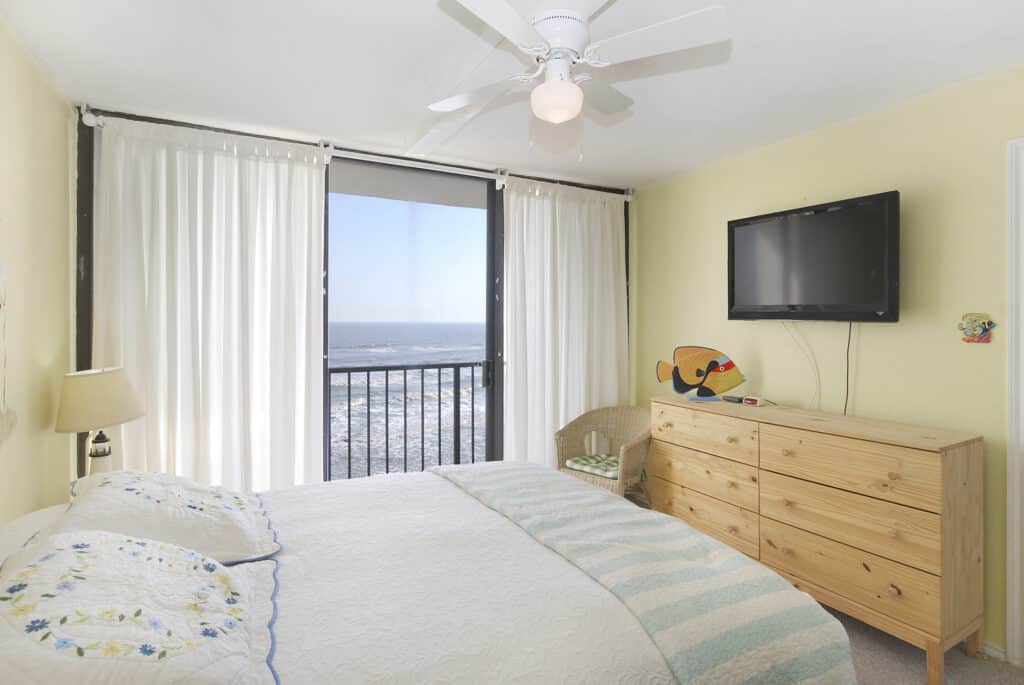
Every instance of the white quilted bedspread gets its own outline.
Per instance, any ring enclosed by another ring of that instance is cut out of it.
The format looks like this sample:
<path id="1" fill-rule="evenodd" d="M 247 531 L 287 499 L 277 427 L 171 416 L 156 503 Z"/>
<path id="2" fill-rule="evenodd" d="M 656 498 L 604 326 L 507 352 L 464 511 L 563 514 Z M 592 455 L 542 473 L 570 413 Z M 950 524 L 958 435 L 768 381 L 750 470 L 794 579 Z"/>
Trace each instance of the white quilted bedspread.
<path id="1" fill-rule="evenodd" d="M 433 473 L 418 473 L 315 485 L 264 494 L 264 500 L 281 542 L 275 664 L 282 683 L 564 683 L 655 684 L 676 682 L 663 657 L 638 621 L 615 596 L 558 555 L 537 542 L 516 525 Z"/>

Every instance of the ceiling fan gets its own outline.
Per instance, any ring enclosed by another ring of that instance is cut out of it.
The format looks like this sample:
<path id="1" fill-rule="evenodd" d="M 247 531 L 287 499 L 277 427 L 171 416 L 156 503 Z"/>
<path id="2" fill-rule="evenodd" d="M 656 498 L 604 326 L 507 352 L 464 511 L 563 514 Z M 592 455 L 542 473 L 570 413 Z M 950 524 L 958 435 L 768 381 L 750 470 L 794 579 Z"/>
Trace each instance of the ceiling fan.
<path id="1" fill-rule="evenodd" d="M 606 38 L 592 41 L 589 22 L 593 15 L 607 4 L 609 0 L 581 0 L 575 10 L 543 10 L 527 21 L 505 0 L 456 0 L 463 6 L 511 42 L 522 52 L 537 63 L 536 69 L 479 88 L 454 95 L 429 105 L 430 110 L 441 113 L 461 112 L 454 122 L 459 128 L 482 111 L 487 105 L 518 86 L 533 85 L 530 98 L 532 112 L 540 119 L 553 124 L 560 124 L 578 117 L 585 103 L 600 113 L 613 114 L 629 109 L 634 101 L 607 83 L 594 79 L 590 73 L 574 73 L 575 65 L 587 65 L 596 69 L 723 41 L 728 38 L 726 9 L 715 5 Z M 411 152 L 423 154 L 453 130 L 451 123 L 435 127 Z"/>

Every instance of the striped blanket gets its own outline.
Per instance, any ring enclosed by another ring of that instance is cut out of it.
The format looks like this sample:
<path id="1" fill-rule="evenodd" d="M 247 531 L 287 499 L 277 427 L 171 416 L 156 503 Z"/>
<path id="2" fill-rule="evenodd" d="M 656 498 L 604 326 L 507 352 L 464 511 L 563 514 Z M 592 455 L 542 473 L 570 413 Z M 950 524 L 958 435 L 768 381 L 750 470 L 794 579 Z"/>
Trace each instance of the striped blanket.
<path id="1" fill-rule="evenodd" d="M 627 501 L 561 473 L 530 464 L 494 463 L 436 468 L 432 470 L 509 520 L 602 585 L 630 610 L 659 649 L 679 683 L 856 683 L 848 639 L 842 626 L 808 596 L 769 569 L 672 517 L 641 509 Z"/>

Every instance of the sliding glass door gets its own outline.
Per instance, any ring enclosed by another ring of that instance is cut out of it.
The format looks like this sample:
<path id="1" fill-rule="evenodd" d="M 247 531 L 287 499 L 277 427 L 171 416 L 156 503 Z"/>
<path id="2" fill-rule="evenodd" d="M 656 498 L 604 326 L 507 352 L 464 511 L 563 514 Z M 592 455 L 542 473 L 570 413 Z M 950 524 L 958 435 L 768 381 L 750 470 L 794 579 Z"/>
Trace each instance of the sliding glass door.
<path id="1" fill-rule="evenodd" d="M 329 171 L 326 311 L 327 324 L 325 371 L 329 396 L 325 400 L 325 479 L 339 479 L 394 472 L 419 471 L 434 465 L 467 463 L 500 458 L 500 423 L 495 350 L 500 350 L 500 262 L 500 214 L 492 181 L 349 160 L 334 160 Z"/>

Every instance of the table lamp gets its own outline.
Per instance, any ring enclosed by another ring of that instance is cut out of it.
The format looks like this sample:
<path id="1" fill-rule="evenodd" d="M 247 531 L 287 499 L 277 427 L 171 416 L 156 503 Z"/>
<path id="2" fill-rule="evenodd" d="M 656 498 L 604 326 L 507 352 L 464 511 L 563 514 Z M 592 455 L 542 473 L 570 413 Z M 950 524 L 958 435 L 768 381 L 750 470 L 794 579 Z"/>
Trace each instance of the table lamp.
<path id="1" fill-rule="evenodd" d="M 102 429 L 128 422 L 142 416 L 145 412 L 123 368 L 117 367 L 68 373 L 64 377 L 55 429 L 58 433 L 79 433 L 95 431 L 89 452 L 88 474 L 112 470 L 110 440 Z"/>

